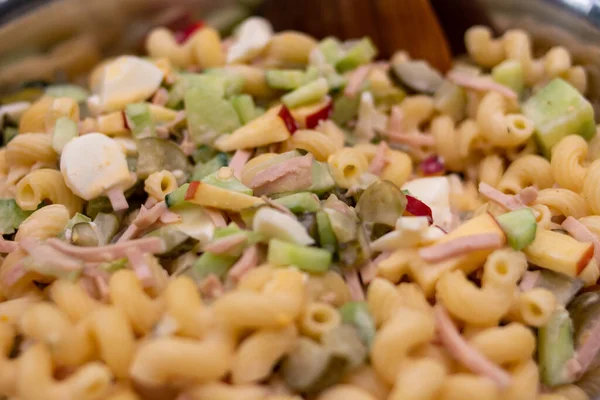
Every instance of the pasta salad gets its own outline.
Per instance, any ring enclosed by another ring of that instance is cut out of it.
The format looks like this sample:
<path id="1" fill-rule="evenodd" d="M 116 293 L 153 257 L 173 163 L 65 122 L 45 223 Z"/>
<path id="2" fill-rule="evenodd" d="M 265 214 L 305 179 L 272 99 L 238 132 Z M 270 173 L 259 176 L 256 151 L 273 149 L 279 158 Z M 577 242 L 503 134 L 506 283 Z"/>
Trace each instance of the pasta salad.
<path id="1" fill-rule="evenodd" d="M 332 37 L 319 40 L 296 31 L 275 32 L 267 20 L 251 16 L 225 39 L 212 27 L 196 24 L 180 33 L 157 27 L 146 38 L 147 57 L 125 55 L 105 60 L 90 73 L 88 86 L 49 84 L 41 95 L 1 105 L 0 120 L 4 146 L 0 150 L 0 393 L 6 399 L 342 400 L 567 400 L 592 398 L 600 393 L 600 373 L 600 144 L 591 103 L 586 98 L 586 73 L 561 46 L 535 58 L 528 34 L 515 29 L 495 38 L 487 27 L 473 26 L 464 36 L 469 58 L 443 73 L 401 51 L 382 61 L 369 37 L 344 42 Z"/>

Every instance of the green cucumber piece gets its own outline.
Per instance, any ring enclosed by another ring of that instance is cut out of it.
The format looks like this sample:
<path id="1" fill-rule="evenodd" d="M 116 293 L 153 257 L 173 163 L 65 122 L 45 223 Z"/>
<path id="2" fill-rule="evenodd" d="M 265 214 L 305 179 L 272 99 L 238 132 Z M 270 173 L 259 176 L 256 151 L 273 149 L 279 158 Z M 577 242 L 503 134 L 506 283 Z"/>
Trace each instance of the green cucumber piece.
<path id="1" fill-rule="evenodd" d="M 69 141 L 77 137 L 78 133 L 78 128 L 76 123 L 67 117 L 61 117 L 56 121 L 53 133 L 52 140 L 52 148 L 59 154 L 61 154 L 64 147 Z"/>
<path id="2" fill-rule="evenodd" d="M 205 251 L 195 262 L 190 271 L 192 277 L 199 281 L 211 274 L 214 274 L 220 278 L 224 278 L 231 266 L 237 261 L 238 257 L 226 255 L 219 255 Z"/>
<path id="3" fill-rule="evenodd" d="M 192 176 L 191 180 L 196 181 L 201 180 L 207 176 L 217 171 L 221 168 L 227 166 L 229 162 L 229 159 L 226 153 L 219 153 L 209 161 L 205 163 L 200 163 L 195 165 L 192 172 Z"/>
<path id="4" fill-rule="evenodd" d="M 513 211 L 497 216 L 496 219 L 506 235 L 508 244 L 515 250 L 519 251 L 530 244 L 535 239 L 537 228 L 537 224 L 535 216 L 533 212 L 530 208 L 522 208 L 517 210 Z"/>
<path id="5" fill-rule="evenodd" d="M 220 80 L 218 76 L 207 76 L 204 78 L 212 78 L 215 80 L 207 80 L 197 83 L 185 91 L 184 101 L 189 131 L 195 143 L 200 144 L 210 144 L 219 135 L 232 132 L 236 129 L 240 127 L 240 120 L 232 104 L 224 98 L 224 89 L 220 90 L 218 85 Z"/>
<path id="6" fill-rule="evenodd" d="M 332 261 L 332 254 L 326 250 L 318 248 L 302 246 L 275 239 L 271 239 L 269 243 L 267 258 L 268 262 L 276 265 L 287 266 L 294 266 L 304 271 L 314 273 L 322 273 L 327 271 Z"/>
<path id="7" fill-rule="evenodd" d="M 252 196 L 254 191 L 243 184 L 236 178 L 233 175 L 233 170 L 228 167 L 222 167 L 217 171 L 201 179 L 202 182 L 225 189 L 236 192 Z"/>
<path id="8" fill-rule="evenodd" d="M 181 205 L 185 202 L 185 196 L 189 186 L 189 182 L 184 184 L 165 196 L 165 201 L 168 208 L 172 208 Z"/>
<path id="9" fill-rule="evenodd" d="M 67 224 L 64 229 L 72 229 L 75 224 L 82 223 L 88 223 L 92 221 L 91 218 L 85 215 L 80 213 L 76 213 L 67 223 Z"/>
<path id="10" fill-rule="evenodd" d="M 335 185 L 335 183 L 329 171 L 329 168 L 327 163 L 314 160 L 312 164 L 311 170 L 312 174 L 312 185 L 307 190 L 318 195 L 332 190 Z"/>
<path id="11" fill-rule="evenodd" d="M 150 108 L 148 103 L 133 103 L 127 105 L 125 109 L 125 114 L 127 118 L 128 124 L 132 132 L 135 137 L 151 137 L 156 136 L 155 127 L 151 117 Z"/>
<path id="12" fill-rule="evenodd" d="M 524 115 L 533 121 L 535 126 L 535 138 L 545 155 L 549 157 L 553 146 L 566 136 L 573 134 L 577 134 L 588 140 L 594 136 L 596 132 L 593 108 L 589 101 L 572 86 L 564 80 L 556 78 L 526 101 L 522 109 Z"/>
<path id="13" fill-rule="evenodd" d="M 370 62 L 377 56 L 377 49 L 371 40 L 367 36 L 357 42 L 351 47 L 346 52 L 336 63 L 336 68 L 341 72 L 345 72 L 354 69 L 359 66 Z"/>
<path id="14" fill-rule="evenodd" d="M 120 223 L 118 218 L 114 214 L 106 213 L 99 212 L 95 217 L 93 222 L 96 226 L 100 244 L 103 245 L 109 244 L 112 239 L 116 234 L 118 230 Z"/>
<path id="15" fill-rule="evenodd" d="M 566 367 L 567 362 L 575 355 L 573 336 L 573 325 L 568 312 L 564 309 L 560 309 L 554 312 L 546 326 L 539 328 L 538 333 L 538 362 L 540 370 L 540 376 L 542 383 L 551 386 L 555 386 L 570 383 L 576 378 L 570 375 Z"/>
<path id="16" fill-rule="evenodd" d="M 218 68 L 212 68 L 204 71 L 205 75 L 211 76 L 215 76 L 223 78 L 224 94 L 225 97 L 233 96 L 241 93 L 244 86 L 245 81 L 244 77 L 240 74 L 234 71 L 226 69 Z"/>
<path id="17" fill-rule="evenodd" d="M 282 102 L 289 108 L 293 108 L 317 102 L 323 98 L 328 93 L 329 89 L 326 78 L 319 78 L 316 80 L 304 85 L 285 95 L 281 98 Z"/>
<path id="18" fill-rule="evenodd" d="M 305 192 L 300 192 L 298 193 L 292 194 L 277 198 L 274 202 L 283 206 L 287 208 L 294 213 L 317 212 L 320 208 L 320 203 L 318 198 L 313 193 Z"/>
<path id="19" fill-rule="evenodd" d="M 256 118 L 257 114 L 254 102 L 252 96 L 246 94 L 242 94 L 231 98 L 231 102 L 242 124 L 246 124 Z"/>
<path id="20" fill-rule="evenodd" d="M 7 145 L 13 138 L 17 136 L 19 132 L 17 127 L 8 126 L 3 128 L 2 135 L 3 145 Z"/>
<path id="21" fill-rule="evenodd" d="M 342 126 L 346 124 L 350 121 L 357 117 L 360 101 L 361 96 L 355 96 L 351 98 L 347 96 L 339 95 L 334 101 L 333 108 L 333 112 L 331 118 L 337 125 Z"/>
<path id="22" fill-rule="evenodd" d="M 514 60 L 506 60 L 493 68 L 491 72 L 492 78 L 497 82 L 510 88 L 515 91 L 518 95 L 522 95 L 525 85 L 524 80 L 523 69 L 520 61 Z"/>
<path id="23" fill-rule="evenodd" d="M 136 172 L 139 179 L 145 179 L 151 174 L 155 172 L 159 172 L 163 170 L 174 171 L 178 170 L 184 173 L 187 179 L 191 166 L 187 156 L 183 152 L 179 146 L 173 141 L 156 137 L 146 137 L 137 141 L 138 156 Z"/>
<path id="24" fill-rule="evenodd" d="M 79 103 L 85 102 L 90 95 L 90 92 L 84 88 L 80 86 L 71 84 L 59 84 L 57 85 L 51 85 L 45 88 L 45 93 L 48 95 L 54 97 L 65 97 L 70 98 L 74 100 Z"/>
<path id="25" fill-rule="evenodd" d="M 328 64 L 317 66 L 308 66 L 305 73 L 305 84 L 316 80 L 321 77 L 323 77 L 327 80 L 328 86 L 331 91 L 336 91 L 344 87 L 347 83 L 347 79 L 343 76 L 337 73 L 334 67 Z M 368 85 L 368 82 L 365 82 L 365 85 Z"/>
<path id="26" fill-rule="evenodd" d="M 72 228 L 71 239 L 71 243 L 77 246 L 90 247 L 94 247 L 99 245 L 100 240 L 95 229 L 90 222 L 81 222 L 75 224 Z"/>
<path id="27" fill-rule="evenodd" d="M 33 211 L 24 211 L 19 207 L 14 199 L 0 199 L 0 235 L 11 234 L 15 232 L 15 231 L 20 225 Z"/>
<path id="28" fill-rule="evenodd" d="M 342 46 L 339 40 L 333 37 L 327 37 L 322 40 L 318 45 L 319 50 L 320 50 L 326 62 L 326 63 L 334 65 L 343 57 L 344 53 Z"/>
<path id="29" fill-rule="evenodd" d="M 316 214 L 317 227 L 319 239 L 319 243 L 322 248 L 335 254 L 337 247 L 337 240 L 334 232 L 331 225 L 329 218 L 327 214 L 324 210 L 319 210 Z"/>
<path id="30" fill-rule="evenodd" d="M 342 321 L 346 324 L 350 324 L 356 328 L 360 337 L 365 344 L 370 347 L 375 337 L 376 330 L 373 318 L 369 311 L 367 303 L 363 301 L 351 301 L 343 305 L 339 310 L 342 317 Z"/>
<path id="31" fill-rule="evenodd" d="M 266 70 L 265 75 L 266 81 L 268 86 L 275 89 L 288 90 L 292 90 L 296 89 L 304 84 L 306 79 L 304 72 L 299 70 Z"/>

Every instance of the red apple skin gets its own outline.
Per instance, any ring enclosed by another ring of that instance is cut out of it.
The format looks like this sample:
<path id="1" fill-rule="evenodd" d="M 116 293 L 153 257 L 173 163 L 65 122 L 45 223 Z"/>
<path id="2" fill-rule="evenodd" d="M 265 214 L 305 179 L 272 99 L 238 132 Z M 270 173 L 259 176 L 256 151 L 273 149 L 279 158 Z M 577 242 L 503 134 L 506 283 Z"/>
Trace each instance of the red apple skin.
<path id="1" fill-rule="evenodd" d="M 194 196 L 197 190 L 201 183 L 202 182 L 196 181 L 191 181 L 185 195 L 185 200 L 188 200 L 194 198 Z"/>
<path id="2" fill-rule="evenodd" d="M 282 105 L 282 106 L 278 114 L 278 115 L 283 121 L 286 126 L 286 127 L 291 134 L 293 134 L 298 128 L 297 124 L 295 120 L 289 110 L 285 105 Z"/>
<path id="3" fill-rule="evenodd" d="M 406 195 L 407 200 L 406 209 L 405 211 L 414 216 L 426 216 L 430 225 L 433 223 L 432 211 L 430 207 L 421 201 L 410 195 Z"/>
<path id="4" fill-rule="evenodd" d="M 585 268 L 591 260 L 594 255 L 594 247 L 592 243 L 590 243 L 588 250 L 584 253 L 580 259 L 577 264 L 576 271 L 576 275 L 579 275 Z"/>
<path id="5" fill-rule="evenodd" d="M 333 110 L 333 101 L 329 101 L 324 107 L 312 114 L 307 116 L 305 122 L 307 129 L 312 129 L 316 128 L 321 120 L 328 120 Z"/>

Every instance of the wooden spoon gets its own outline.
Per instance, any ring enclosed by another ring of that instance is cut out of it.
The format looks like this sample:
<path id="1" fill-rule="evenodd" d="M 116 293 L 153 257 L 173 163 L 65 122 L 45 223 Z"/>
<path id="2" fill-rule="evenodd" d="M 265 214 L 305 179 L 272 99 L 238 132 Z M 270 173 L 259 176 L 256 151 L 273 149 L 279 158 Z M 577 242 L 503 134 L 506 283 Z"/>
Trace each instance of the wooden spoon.
<path id="1" fill-rule="evenodd" d="M 259 9 L 259 13 L 271 21 L 276 31 L 291 29 L 307 32 L 319 38 L 334 36 L 344 39 L 358 38 L 364 36 L 370 36 L 379 48 L 379 57 L 389 57 L 397 50 L 407 50 L 413 59 L 426 59 L 431 65 L 444 72 L 451 67 L 451 53 L 447 40 L 436 16 L 428 0 L 266 0 Z"/>

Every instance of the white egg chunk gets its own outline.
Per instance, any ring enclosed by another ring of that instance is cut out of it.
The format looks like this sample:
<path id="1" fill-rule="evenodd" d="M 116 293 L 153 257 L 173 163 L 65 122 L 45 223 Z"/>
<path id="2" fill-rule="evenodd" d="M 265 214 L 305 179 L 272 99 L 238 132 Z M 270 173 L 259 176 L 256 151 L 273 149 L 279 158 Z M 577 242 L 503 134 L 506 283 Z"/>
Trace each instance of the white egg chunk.
<path id="1" fill-rule="evenodd" d="M 125 154 L 121 145 L 107 136 L 100 133 L 90 133 L 73 139 L 67 143 L 63 149 L 60 161 L 60 169 L 66 184 L 76 195 L 88 201 L 104 194 L 111 189 L 118 188 L 124 190 L 131 186 L 135 180 L 129 172 Z"/>
<path id="2" fill-rule="evenodd" d="M 298 220 L 291 216 L 267 207 L 261 207 L 256 213 L 253 220 L 253 230 L 266 236 L 270 239 L 274 238 L 301 245 L 309 245 L 314 243 L 314 239 L 308 234 L 304 226 Z"/>
<path id="3" fill-rule="evenodd" d="M 105 66 L 103 71 L 99 89 L 100 104 L 104 112 L 123 109 L 127 104 L 142 101 L 150 97 L 159 87 L 163 79 L 163 72 L 156 66 L 150 62 L 134 56 L 121 56 Z"/>
<path id="4" fill-rule="evenodd" d="M 250 60 L 258 55 L 267 46 L 273 35 L 273 29 L 271 25 L 266 19 L 259 17 L 252 17 L 245 20 L 238 28 L 235 35 L 236 41 L 229 48 L 227 55 L 227 63 L 241 63 Z"/>
<path id="5" fill-rule="evenodd" d="M 422 178 L 413 180 L 406 183 L 402 186 L 402 190 L 408 190 L 410 194 L 431 208 L 434 224 L 438 225 L 444 228 L 452 225 L 453 218 L 450 206 L 450 185 L 447 177 L 430 177 L 428 178 Z"/>

